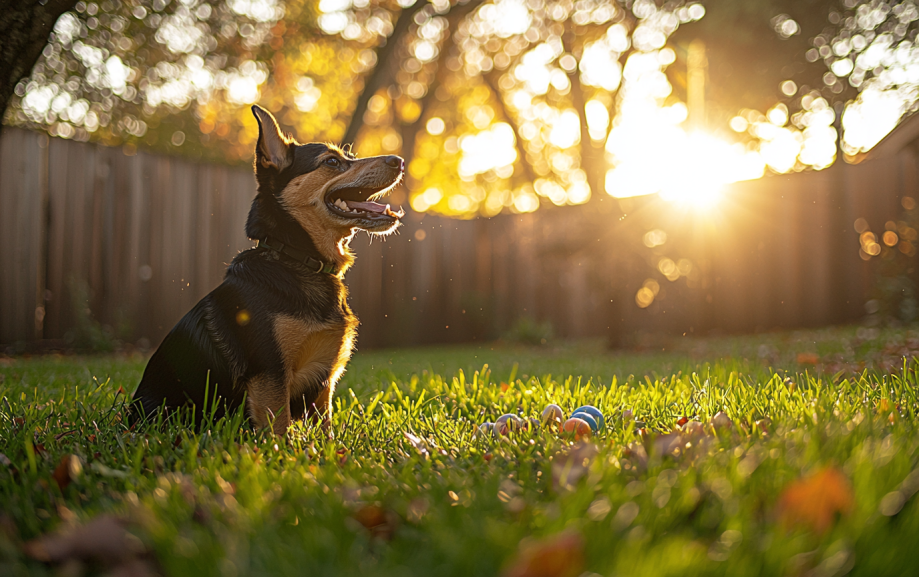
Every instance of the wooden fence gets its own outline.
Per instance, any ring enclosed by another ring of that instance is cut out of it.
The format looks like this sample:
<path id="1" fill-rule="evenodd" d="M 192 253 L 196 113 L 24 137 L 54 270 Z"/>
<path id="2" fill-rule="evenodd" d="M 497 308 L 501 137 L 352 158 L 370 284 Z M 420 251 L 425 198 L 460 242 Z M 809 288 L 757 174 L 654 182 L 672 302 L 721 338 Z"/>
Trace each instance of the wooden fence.
<path id="1" fill-rule="evenodd" d="M 876 262 L 862 261 L 853 221 L 864 217 L 874 232 L 883 232 L 885 222 L 902 219 L 902 197 L 919 197 L 915 148 L 908 143 L 887 154 L 858 165 L 842 164 L 821 172 L 772 177 L 731 186 L 722 203 L 703 213 L 680 209 L 655 197 L 622 201 L 628 216 L 619 220 L 595 206 L 543 209 L 531 214 L 462 221 L 409 212 L 399 235 L 371 242 L 364 234 L 353 241 L 359 259 L 346 278 L 361 324 L 359 344 L 363 348 L 494 339 L 525 316 L 550 322 L 562 337 L 606 336 L 614 343 L 630 343 L 640 333 L 739 332 L 831 324 L 860 318 L 871 292 Z M 221 280 L 225 266 L 238 251 L 253 245 L 242 231 L 255 186 L 251 169 L 197 164 L 185 160 L 141 153 L 127 157 L 122 150 L 58 139 L 18 129 L 5 128 L 0 145 L 0 344 L 83 338 L 97 325 L 124 341 L 155 346 L 178 319 Z M 660 271 L 660 259 L 689 262 L 684 274 L 671 282 Z M 661 287 L 650 306 L 638 308 L 635 294 L 652 279 Z M 664 229 L 668 241 L 651 249 L 641 242 L 646 232 Z"/>

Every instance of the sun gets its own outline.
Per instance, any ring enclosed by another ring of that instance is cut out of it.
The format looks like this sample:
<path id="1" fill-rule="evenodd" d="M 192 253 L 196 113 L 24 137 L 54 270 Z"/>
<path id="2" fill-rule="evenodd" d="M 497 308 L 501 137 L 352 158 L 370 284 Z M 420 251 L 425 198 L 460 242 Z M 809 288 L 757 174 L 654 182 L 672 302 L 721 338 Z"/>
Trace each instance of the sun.
<path id="1" fill-rule="evenodd" d="M 619 198 L 657 193 L 665 200 L 680 206 L 704 211 L 713 209 L 725 195 L 726 185 L 734 182 L 758 178 L 764 175 L 765 163 L 757 152 L 748 150 L 742 144 L 732 143 L 709 133 L 699 131 L 688 133 L 679 126 L 658 124 L 657 129 L 647 130 L 648 124 L 654 125 L 654 118 L 623 123 L 619 132 L 611 136 L 612 152 L 616 160 L 615 167 L 607 173 L 606 186 L 608 194 Z"/>

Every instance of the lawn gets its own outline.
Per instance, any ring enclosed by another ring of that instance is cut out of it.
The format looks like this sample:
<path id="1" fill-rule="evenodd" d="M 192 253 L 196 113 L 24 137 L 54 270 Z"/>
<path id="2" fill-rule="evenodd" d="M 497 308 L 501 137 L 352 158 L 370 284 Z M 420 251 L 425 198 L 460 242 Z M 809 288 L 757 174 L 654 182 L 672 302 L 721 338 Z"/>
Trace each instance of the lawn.
<path id="1" fill-rule="evenodd" d="M 0 575 L 50 574 L 275 575 L 675 575 L 916 575 L 919 544 L 919 437 L 917 433 L 919 333 L 902 329 L 849 328 L 737 338 L 675 339 L 642 350 L 610 353 L 597 342 L 561 343 L 532 348 L 506 344 L 357 352 L 335 398 L 334 436 L 299 425 L 283 440 L 232 421 L 216 423 L 200 435 L 177 426 L 129 432 L 121 422 L 120 406 L 139 381 L 145 362 L 140 356 L 0 358 Z M 608 426 L 588 440 L 567 439 L 546 428 L 498 438 L 479 433 L 476 425 L 509 412 L 536 418 L 550 401 L 569 411 L 587 402 L 602 409 Z"/>

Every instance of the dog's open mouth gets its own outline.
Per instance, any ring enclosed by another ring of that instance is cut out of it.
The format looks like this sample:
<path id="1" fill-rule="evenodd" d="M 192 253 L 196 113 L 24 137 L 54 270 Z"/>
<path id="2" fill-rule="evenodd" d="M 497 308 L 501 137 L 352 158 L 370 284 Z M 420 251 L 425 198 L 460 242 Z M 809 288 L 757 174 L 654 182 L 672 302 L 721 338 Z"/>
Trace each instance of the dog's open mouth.
<path id="1" fill-rule="evenodd" d="M 399 181 L 394 182 L 380 187 L 345 187 L 330 191 L 326 198 L 326 204 L 333 213 L 349 218 L 369 220 L 398 220 L 404 216 L 404 211 L 400 208 L 393 210 L 390 204 L 383 204 L 376 201 L 389 192 Z"/>

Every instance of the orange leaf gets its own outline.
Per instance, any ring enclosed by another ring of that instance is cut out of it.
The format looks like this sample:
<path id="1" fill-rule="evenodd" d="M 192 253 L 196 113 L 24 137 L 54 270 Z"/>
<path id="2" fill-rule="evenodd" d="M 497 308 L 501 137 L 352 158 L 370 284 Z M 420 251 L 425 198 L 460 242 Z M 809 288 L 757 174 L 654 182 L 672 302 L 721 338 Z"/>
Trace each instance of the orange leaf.
<path id="1" fill-rule="evenodd" d="M 397 520 L 396 516 L 377 505 L 370 504 L 362 507 L 353 514 L 353 518 L 369 531 L 372 537 L 390 540 L 393 536 Z"/>
<path id="2" fill-rule="evenodd" d="M 82 471 L 82 464 L 81 460 L 78 456 L 70 454 L 65 454 L 56 468 L 53 473 L 53 478 L 62 492 L 74 479 L 76 479 Z"/>
<path id="3" fill-rule="evenodd" d="M 840 470 L 834 467 L 827 467 L 808 477 L 790 483 L 783 491 L 778 504 L 779 519 L 787 526 L 803 525 L 819 533 L 825 532 L 833 525 L 836 515 L 849 513 L 854 507 L 854 495 L 848 479 Z"/>
<path id="4" fill-rule="evenodd" d="M 806 364 L 815 365 L 819 362 L 819 357 L 813 353 L 798 353 L 796 359 L 799 364 Z"/>
<path id="5" fill-rule="evenodd" d="M 535 541 L 525 544 L 521 544 L 521 549 L 517 557 L 505 573 L 505 577 L 576 577 L 582 573 L 584 566 L 584 544 L 580 535 L 573 532 L 565 532 L 539 541 Z"/>

